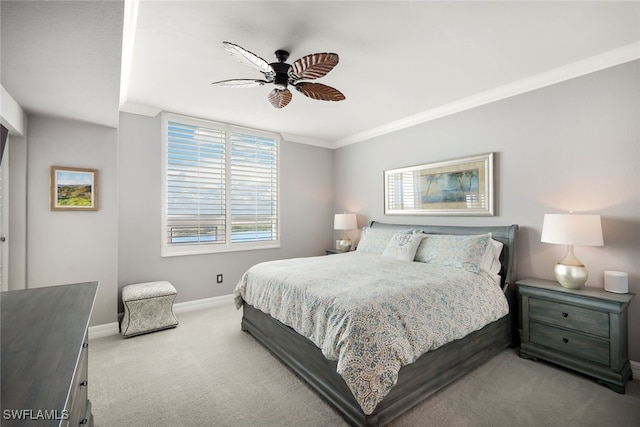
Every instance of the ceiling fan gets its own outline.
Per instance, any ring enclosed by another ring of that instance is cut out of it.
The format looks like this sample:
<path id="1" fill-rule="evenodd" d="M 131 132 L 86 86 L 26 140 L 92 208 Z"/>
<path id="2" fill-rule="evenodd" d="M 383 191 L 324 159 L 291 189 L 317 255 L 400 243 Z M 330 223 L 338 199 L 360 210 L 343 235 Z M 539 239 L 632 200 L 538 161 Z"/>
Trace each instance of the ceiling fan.
<path id="1" fill-rule="evenodd" d="M 324 76 L 338 64 L 340 58 L 334 53 L 318 53 L 307 55 L 290 64 L 285 62 L 289 56 L 289 52 L 284 50 L 275 50 L 277 62 L 269 63 L 260 57 L 245 49 L 235 44 L 224 41 L 223 46 L 232 56 L 241 62 L 258 70 L 264 75 L 266 79 L 232 79 L 215 82 L 211 85 L 221 87 L 246 88 L 261 86 L 268 83 L 272 83 L 276 86 L 268 95 L 269 102 L 276 108 L 283 108 L 292 100 L 292 93 L 288 90 L 288 85 L 295 87 L 299 92 L 313 99 L 328 101 L 340 101 L 346 98 L 338 89 L 319 83 L 301 81 L 316 79 Z"/>

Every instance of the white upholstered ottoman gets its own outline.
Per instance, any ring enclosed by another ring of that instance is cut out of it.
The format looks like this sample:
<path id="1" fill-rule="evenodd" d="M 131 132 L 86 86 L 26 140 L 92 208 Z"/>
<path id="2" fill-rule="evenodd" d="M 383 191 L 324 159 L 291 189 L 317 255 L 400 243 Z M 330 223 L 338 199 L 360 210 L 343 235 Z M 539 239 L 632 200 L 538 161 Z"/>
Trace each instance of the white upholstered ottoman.
<path id="1" fill-rule="evenodd" d="M 177 291 L 169 281 L 157 281 L 151 282 L 127 285 L 122 290 L 122 299 L 124 306 L 124 315 L 121 324 L 121 332 L 124 338 L 132 336 L 174 327 L 178 326 L 178 321 L 173 312 L 173 303 L 177 295 Z"/>

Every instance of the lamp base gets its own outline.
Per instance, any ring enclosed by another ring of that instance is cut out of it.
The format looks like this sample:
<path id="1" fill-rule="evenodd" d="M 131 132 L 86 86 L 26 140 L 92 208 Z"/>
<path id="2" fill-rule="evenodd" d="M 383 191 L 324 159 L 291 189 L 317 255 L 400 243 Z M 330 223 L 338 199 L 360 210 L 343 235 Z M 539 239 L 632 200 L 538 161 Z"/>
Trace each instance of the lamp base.
<path id="1" fill-rule="evenodd" d="M 339 241 L 338 245 L 341 252 L 347 252 L 350 250 L 352 242 L 348 239 L 344 239 L 344 238 Z"/>
<path id="2" fill-rule="evenodd" d="M 563 287 L 571 289 L 578 289 L 583 287 L 588 278 L 588 273 L 584 265 L 570 265 L 559 263 L 554 266 L 554 271 L 556 279 Z"/>

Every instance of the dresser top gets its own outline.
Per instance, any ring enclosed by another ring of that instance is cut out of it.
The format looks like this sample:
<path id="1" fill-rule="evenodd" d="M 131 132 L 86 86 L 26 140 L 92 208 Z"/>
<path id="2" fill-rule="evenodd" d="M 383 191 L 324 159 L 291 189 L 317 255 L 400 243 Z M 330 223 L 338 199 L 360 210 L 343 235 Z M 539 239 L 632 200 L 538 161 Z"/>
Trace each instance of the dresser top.
<path id="1" fill-rule="evenodd" d="M 98 285 L 97 282 L 82 283 L 4 292 L 0 293 L 1 329 L 1 402 L 2 410 L 10 410 L 57 411 L 60 415 L 65 407 L 72 380 L 81 351 L 92 310 Z M 49 425 L 41 421 L 37 421 L 42 425 Z"/>
<path id="2" fill-rule="evenodd" d="M 591 287 L 587 286 L 579 289 L 574 289 L 564 288 L 557 282 L 533 278 L 527 278 L 516 281 L 517 286 L 528 286 L 568 294 L 584 297 L 593 298 L 621 303 L 629 303 L 633 298 L 635 294 L 631 293 L 621 294 L 608 292 L 601 288 Z"/>

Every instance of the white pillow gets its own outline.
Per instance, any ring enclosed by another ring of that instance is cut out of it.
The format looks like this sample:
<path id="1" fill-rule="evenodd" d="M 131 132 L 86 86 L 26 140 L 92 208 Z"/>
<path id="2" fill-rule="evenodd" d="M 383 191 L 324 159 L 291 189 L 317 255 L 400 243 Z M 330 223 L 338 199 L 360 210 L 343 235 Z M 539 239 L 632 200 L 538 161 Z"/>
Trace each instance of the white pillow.
<path id="1" fill-rule="evenodd" d="M 363 227 L 363 228 L 360 240 L 356 249 L 357 251 L 365 253 L 382 254 L 386 247 L 389 243 L 394 234 L 408 234 L 412 232 L 411 228 L 407 230 L 402 230 L 378 228 Z"/>
<path id="2" fill-rule="evenodd" d="M 480 269 L 489 273 L 495 275 L 499 274 L 501 269 L 500 255 L 503 248 L 503 243 L 495 240 L 491 238 L 491 244 L 488 245 L 480 264 Z"/>
<path id="3" fill-rule="evenodd" d="M 395 233 L 392 237 L 382 254 L 382 256 L 399 260 L 408 261 L 413 261 L 418 247 L 423 239 L 424 235 L 416 234 L 405 234 Z"/>

